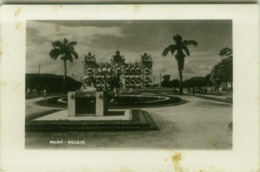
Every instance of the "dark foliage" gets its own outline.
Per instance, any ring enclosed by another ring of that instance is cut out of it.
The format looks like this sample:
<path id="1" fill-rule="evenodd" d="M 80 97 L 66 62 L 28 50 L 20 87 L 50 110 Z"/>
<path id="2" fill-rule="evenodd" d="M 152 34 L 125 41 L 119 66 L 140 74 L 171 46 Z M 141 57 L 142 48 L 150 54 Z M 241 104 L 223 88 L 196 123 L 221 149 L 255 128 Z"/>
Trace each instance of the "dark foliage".
<path id="1" fill-rule="evenodd" d="M 25 76 L 26 82 L 26 88 L 30 88 L 32 90 L 41 91 L 44 89 L 46 89 L 48 93 L 58 93 L 63 92 L 63 76 L 52 74 L 26 74 L 26 78 Z M 82 83 L 73 79 L 69 77 L 66 78 L 66 79 L 68 91 L 73 91 L 78 89 L 81 87 Z"/>
<path id="2" fill-rule="evenodd" d="M 189 79 L 184 81 L 183 83 L 184 87 L 200 87 L 207 86 L 207 80 L 203 77 L 193 77 Z"/>
<path id="3" fill-rule="evenodd" d="M 181 102 L 181 98 L 177 97 L 167 97 L 170 99 L 165 99 L 165 100 L 161 98 L 152 97 L 148 97 L 142 96 L 143 97 L 132 96 L 128 96 L 124 95 L 126 96 L 119 96 L 114 98 L 114 102 L 112 102 L 111 106 L 114 107 L 118 107 L 116 106 L 123 107 L 141 106 L 142 106 L 163 105 L 175 103 Z"/>
<path id="4" fill-rule="evenodd" d="M 198 46 L 198 43 L 196 41 L 192 40 L 183 40 L 182 36 L 178 34 L 177 34 L 173 36 L 173 39 L 175 44 L 170 45 L 163 50 L 162 54 L 163 56 L 167 56 L 167 55 L 170 51 L 173 56 L 174 54 L 176 61 L 177 59 L 178 68 L 180 79 L 179 85 L 180 91 L 179 89 L 180 94 L 183 94 L 183 89 L 182 70 L 184 70 L 184 66 L 185 58 L 186 56 L 190 56 L 190 52 L 188 48 L 189 45 L 192 45 L 196 47 Z"/>
<path id="5" fill-rule="evenodd" d="M 66 82 L 67 76 L 67 61 L 73 62 L 73 59 L 78 59 L 78 55 L 74 48 L 77 44 L 77 42 L 73 41 L 69 42 L 65 37 L 63 41 L 58 41 L 52 42 L 53 49 L 50 50 L 49 55 L 51 59 L 55 60 L 59 58 L 64 62 L 64 73 L 63 84 L 63 88 L 65 92 L 68 91 L 67 84 L 67 80 Z"/>
<path id="6" fill-rule="evenodd" d="M 177 79 L 170 80 L 170 75 L 165 75 L 161 78 L 163 78 L 163 81 L 161 83 L 161 87 L 170 88 L 174 88 L 179 87 L 180 83 L 181 82 Z"/>

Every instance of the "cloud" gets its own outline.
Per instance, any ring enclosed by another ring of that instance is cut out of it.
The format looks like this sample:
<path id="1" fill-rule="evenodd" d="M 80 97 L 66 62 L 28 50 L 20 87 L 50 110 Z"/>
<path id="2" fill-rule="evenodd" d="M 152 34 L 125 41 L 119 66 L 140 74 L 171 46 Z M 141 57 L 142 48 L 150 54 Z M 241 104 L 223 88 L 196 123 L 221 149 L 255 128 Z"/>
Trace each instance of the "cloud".
<path id="1" fill-rule="evenodd" d="M 76 27 L 64 26 L 52 23 L 48 23 L 33 21 L 27 21 L 27 40 L 26 45 L 27 43 L 26 49 L 27 53 L 26 56 L 27 60 L 26 65 L 27 72 L 35 72 L 35 65 L 41 64 L 43 71 L 45 71 L 57 73 L 59 66 L 56 62 L 50 62 L 49 52 L 52 48 L 51 42 L 58 40 L 63 40 L 63 38 L 68 38 L 69 41 L 77 41 L 78 43 L 75 48 L 78 53 L 80 58 L 79 61 L 83 58 L 83 55 L 92 50 L 98 52 L 97 49 L 92 47 L 93 40 L 97 39 L 101 36 L 124 37 L 122 33 L 121 28 L 116 26 L 103 27 L 93 26 L 84 26 Z M 83 63 L 75 61 L 74 64 L 80 65 Z M 48 70 L 43 70 L 48 67 Z"/>
<path id="2" fill-rule="evenodd" d="M 185 65 L 183 73 L 183 79 L 187 79 L 196 76 L 206 76 L 211 70 L 211 68 L 221 60 L 217 54 L 221 48 L 228 46 L 232 46 L 232 26 L 230 21 L 140 21 L 111 21 L 107 20 L 103 21 L 90 21 L 84 20 L 80 21 L 27 21 L 26 56 L 27 57 L 26 68 L 27 72 L 36 72 L 40 63 L 42 71 L 59 74 L 63 74 L 63 65 L 61 60 L 52 60 L 49 56 L 49 52 L 52 48 L 51 42 L 58 40 L 62 40 L 67 37 L 71 41 L 78 41 L 75 48 L 79 55 L 79 59 L 72 63 L 68 63 L 68 75 L 72 74 L 82 76 L 82 70 L 83 66 L 82 62 L 85 54 L 89 52 L 96 55 L 97 62 L 110 62 L 111 57 L 118 48 L 124 56 L 127 62 L 134 62 L 140 60 L 140 55 L 146 52 L 152 56 L 153 60 L 153 74 L 158 82 L 160 74 L 170 74 L 172 79 L 179 78 L 177 63 L 174 57 L 170 54 L 166 57 L 161 57 L 162 50 L 170 44 L 173 44 L 172 35 L 176 33 L 182 34 L 185 39 L 193 39 L 199 42 L 199 47 L 189 46 L 191 56 L 185 58 Z M 225 24 L 225 27 L 221 25 Z"/>

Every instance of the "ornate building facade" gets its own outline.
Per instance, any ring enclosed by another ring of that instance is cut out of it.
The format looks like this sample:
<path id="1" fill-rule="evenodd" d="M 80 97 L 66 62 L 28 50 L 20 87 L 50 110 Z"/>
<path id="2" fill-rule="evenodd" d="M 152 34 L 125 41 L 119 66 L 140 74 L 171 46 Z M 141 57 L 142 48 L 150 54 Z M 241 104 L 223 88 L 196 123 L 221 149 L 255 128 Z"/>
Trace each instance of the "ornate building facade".
<path id="1" fill-rule="evenodd" d="M 83 63 L 83 78 L 91 78 L 95 81 L 95 85 L 98 90 L 101 90 L 106 88 L 110 88 L 110 80 L 114 77 L 119 77 L 121 86 L 124 90 L 133 89 L 140 88 L 138 89 L 144 88 L 148 88 L 152 86 L 152 72 L 153 62 L 151 56 L 146 53 L 140 56 L 141 57 L 139 62 L 129 63 L 131 62 L 125 62 L 124 56 L 120 55 L 120 51 L 116 51 L 115 55 L 113 55 L 110 63 L 97 63 L 95 56 L 90 53 L 86 54 Z"/>

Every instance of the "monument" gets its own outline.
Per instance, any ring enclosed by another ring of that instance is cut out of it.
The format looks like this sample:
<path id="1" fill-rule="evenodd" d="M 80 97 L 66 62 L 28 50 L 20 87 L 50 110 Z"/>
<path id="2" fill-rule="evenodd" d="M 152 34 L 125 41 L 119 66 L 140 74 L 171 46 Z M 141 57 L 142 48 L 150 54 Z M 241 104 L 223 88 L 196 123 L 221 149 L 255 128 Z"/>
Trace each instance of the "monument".
<path id="1" fill-rule="evenodd" d="M 104 116 L 107 111 L 107 103 L 105 99 L 106 99 L 106 92 L 100 91 L 96 91 L 92 90 L 94 91 L 83 91 L 69 92 L 68 95 L 68 115 L 72 117 L 77 116 Z"/>
<path id="2" fill-rule="evenodd" d="M 68 116 L 72 117 L 79 116 L 103 116 L 108 112 L 108 108 L 107 103 L 108 105 L 107 96 L 107 91 L 97 91 L 93 86 L 94 84 L 91 78 L 87 77 L 83 79 L 83 84 L 81 89 L 77 91 L 73 92 L 68 92 Z"/>

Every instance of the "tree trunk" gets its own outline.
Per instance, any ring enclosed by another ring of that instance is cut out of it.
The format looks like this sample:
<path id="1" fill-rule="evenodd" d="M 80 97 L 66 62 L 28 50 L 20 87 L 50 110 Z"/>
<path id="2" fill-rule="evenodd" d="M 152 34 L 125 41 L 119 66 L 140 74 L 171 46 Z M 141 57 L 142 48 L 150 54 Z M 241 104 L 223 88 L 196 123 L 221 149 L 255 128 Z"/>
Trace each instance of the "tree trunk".
<path id="1" fill-rule="evenodd" d="M 63 84 L 64 92 L 66 92 L 67 91 L 66 84 L 67 70 L 66 60 L 64 60 L 64 75 Z"/>
<path id="2" fill-rule="evenodd" d="M 179 70 L 180 83 L 179 86 L 179 94 L 183 95 L 181 94 L 183 94 L 183 90 L 182 79 L 182 69 L 179 68 L 178 70 Z"/>

